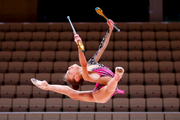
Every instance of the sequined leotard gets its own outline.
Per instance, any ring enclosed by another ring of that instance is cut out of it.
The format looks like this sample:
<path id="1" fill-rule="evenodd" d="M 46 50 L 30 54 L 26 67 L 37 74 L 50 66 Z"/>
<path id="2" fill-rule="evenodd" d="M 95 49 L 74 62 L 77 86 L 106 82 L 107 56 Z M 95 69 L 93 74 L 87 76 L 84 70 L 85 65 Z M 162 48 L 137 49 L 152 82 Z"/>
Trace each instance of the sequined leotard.
<path id="1" fill-rule="evenodd" d="M 102 47 L 108 33 L 109 33 L 109 29 L 106 33 L 105 37 L 103 38 L 98 49 L 98 50 L 94 55 L 88 62 L 88 64 L 93 65 L 97 65 L 100 67 L 94 68 L 91 70 L 99 74 L 100 76 L 101 77 L 108 76 L 113 78 L 115 75 L 110 69 L 102 64 L 96 63 L 94 58 L 95 58 L 99 51 Z M 105 86 L 106 85 L 103 85 L 98 83 L 97 82 L 93 91 L 93 93 L 98 90 Z M 121 93 L 119 94 L 124 94 L 124 90 L 119 90 L 121 89 L 116 88 L 116 91 L 113 93 L 111 97 L 116 94 Z"/>

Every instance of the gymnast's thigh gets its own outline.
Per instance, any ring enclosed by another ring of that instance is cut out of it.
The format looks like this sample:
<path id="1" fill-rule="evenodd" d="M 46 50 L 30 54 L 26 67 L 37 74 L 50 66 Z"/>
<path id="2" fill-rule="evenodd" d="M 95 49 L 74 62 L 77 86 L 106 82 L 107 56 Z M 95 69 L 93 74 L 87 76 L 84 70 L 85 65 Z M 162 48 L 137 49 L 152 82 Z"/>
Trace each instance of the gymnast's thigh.
<path id="1" fill-rule="evenodd" d="M 111 97 L 113 93 L 111 92 L 107 92 L 107 86 L 106 86 L 102 87 L 102 88 L 98 90 L 93 93 L 94 100 L 97 102 L 103 103 L 108 101 Z"/>

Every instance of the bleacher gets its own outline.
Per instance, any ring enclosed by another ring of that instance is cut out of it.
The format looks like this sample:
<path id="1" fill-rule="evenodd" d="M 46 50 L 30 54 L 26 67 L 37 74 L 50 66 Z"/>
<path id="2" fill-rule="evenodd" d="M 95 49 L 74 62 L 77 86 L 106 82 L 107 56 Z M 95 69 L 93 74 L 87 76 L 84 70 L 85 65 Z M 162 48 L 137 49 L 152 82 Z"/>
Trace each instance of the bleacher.
<path id="1" fill-rule="evenodd" d="M 0 109 L 0 120 L 13 120 L 17 119 L 22 120 L 54 120 L 58 119 L 63 120 L 146 120 L 180 120 L 180 104 L 179 95 L 180 97 L 180 23 L 158 23 L 116 23 L 116 26 L 121 29 L 121 32 L 113 31 L 108 47 L 102 56 L 99 63 L 109 66 L 113 72 L 116 66 L 122 66 L 125 70 L 124 76 L 118 84 L 119 89 L 125 90 L 125 94 L 117 94 L 105 104 L 84 102 L 73 100 L 66 96 L 54 92 L 42 90 L 31 84 L 30 78 L 36 78 L 42 80 L 47 80 L 48 83 L 66 85 L 66 84 L 63 80 L 64 75 L 68 67 L 74 63 L 79 64 L 78 57 L 77 46 L 73 40 L 73 34 L 72 29 L 69 23 L 0 23 Z M 97 49 L 109 26 L 105 23 L 73 23 L 77 32 L 82 39 L 86 49 L 85 53 L 87 60 L 93 56 Z M 80 90 L 93 90 L 95 83 L 85 82 L 81 85 Z"/>

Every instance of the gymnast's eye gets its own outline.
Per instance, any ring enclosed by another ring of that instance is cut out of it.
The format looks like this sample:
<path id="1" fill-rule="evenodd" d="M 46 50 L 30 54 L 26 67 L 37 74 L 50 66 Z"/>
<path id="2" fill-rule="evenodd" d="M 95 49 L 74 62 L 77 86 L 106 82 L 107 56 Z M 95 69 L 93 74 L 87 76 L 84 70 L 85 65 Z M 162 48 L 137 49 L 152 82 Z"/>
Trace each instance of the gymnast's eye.
<path id="1" fill-rule="evenodd" d="M 68 74 L 70 74 L 70 71 L 68 71 Z"/>

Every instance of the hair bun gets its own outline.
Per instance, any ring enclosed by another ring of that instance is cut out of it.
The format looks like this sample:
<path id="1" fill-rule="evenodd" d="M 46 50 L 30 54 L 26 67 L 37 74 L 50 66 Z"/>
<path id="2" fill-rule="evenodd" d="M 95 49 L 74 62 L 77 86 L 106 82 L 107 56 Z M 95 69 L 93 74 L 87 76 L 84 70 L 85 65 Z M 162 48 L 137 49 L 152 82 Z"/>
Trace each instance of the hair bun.
<path id="1" fill-rule="evenodd" d="M 72 85 L 72 87 L 74 90 L 78 90 L 80 85 Z"/>

